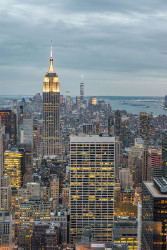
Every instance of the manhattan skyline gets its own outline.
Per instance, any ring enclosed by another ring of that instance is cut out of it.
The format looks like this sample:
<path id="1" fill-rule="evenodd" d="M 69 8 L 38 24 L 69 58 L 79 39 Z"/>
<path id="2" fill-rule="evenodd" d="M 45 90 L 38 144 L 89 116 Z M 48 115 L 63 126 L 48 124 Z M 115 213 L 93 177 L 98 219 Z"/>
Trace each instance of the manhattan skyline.
<path id="1" fill-rule="evenodd" d="M 165 1 L 133 1 L 128 0 L 124 1 L 112 1 L 107 0 L 103 1 L 74 1 L 70 0 L 66 1 L 50 1 L 49 5 L 43 1 L 14 1 L 8 0 L 1 3 L 0 10 L 0 29 L 1 33 L 0 46 L 0 77 L 1 94 L 33 94 L 37 92 L 42 93 L 42 89 L 41 84 L 43 80 L 43 75 L 48 67 L 49 52 L 50 48 L 50 41 L 53 40 L 53 55 L 55 59 L 55 67 L 60 77 L 60 81 L 62 88 L 60 93 L 65 94 L 66 90 L 70 91 L 71 95 L 78 95 L 79 91 L 79 84 L 81 80 L 81 75 L 84 74 L 85 90 L 85 95 L 138 96 L 162 96 L 166 94 L 167 90 L 167 65 L 166 32 L 166 21 L 167 17 L 165 8 L 167 4 Z"/>

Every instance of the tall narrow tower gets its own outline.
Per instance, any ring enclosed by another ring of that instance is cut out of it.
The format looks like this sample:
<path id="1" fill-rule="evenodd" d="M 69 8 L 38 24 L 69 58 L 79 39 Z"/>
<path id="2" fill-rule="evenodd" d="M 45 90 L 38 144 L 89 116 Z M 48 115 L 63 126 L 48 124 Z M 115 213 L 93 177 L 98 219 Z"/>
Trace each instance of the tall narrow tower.
<path id="1" fill-rule="evenodd" d="M 60 86 L 58 78 L 58 76 L 54 70 L 53 66 L 52 47 L 52 42 L 51 45 L 51 51 L 50 64 L 49 69 L 45 76 L 43 84 L 43 156 L 48 156 L 55 157 L 60 155 L 61 151 L 60 129 Z"/>
<path id="2" fill-rule="evenodd" d="M 80 84 L 80 100 L 83 101 L 84 99 L 84 88 L 83 75 L 82 77 L 82 82 Z"/>

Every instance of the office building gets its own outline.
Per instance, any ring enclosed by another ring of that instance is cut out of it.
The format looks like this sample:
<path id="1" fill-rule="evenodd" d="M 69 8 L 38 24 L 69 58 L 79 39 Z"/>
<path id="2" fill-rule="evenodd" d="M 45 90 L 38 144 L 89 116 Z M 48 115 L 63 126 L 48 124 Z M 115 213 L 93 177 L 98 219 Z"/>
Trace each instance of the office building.
<path id="1" fill-rule="evenodd" d="M 1 200 L 1 179 L 3 168 L 3 141 L 2 130 L 1 119 L 0 121 L 0 202 Z M 0 211 L 1 209 L 1 202 L 0 204 Z"/>
<path id="2" fill-rule="evenodd" d="M 142 181 L 147 181 L 148 179 L 148 147 L 145 147 L 143 151 L 142 160 Z"/>
<path id="3" fill-rule="evenodd" d="M 116 110 L 115 113 L 115 135 L 118 136 L 120 135 L 121 131 L 121 115 L 119 110 Z"/>
<path id="4" fill-rule="evenodd" d="M 113 116 L 109 116 L 108 119 L 108 134 L 114 136 L 114 117 Z"/>
<path id="5" fill-rule="evenodd" d="M 166 237 L 167 227 L 166 221 L 167 221 L 167 182 L 164 178 L 156 178 L 152 181 L 149 181 L 143 182 L 142 199 L 142 248 L 140 249 L 150 249 L 154 250 L 163 249 L 165 250 L 167 246 L 167 241 Z"/>
<path id="6" fill-rule="evenodd" d="M 14 248 L 14 246 L 12 238 L 12 216 L 11 211 L 0 211 L 0 249 L 7 250 L 15 249 Z"/>
<path id="7" fill-rule="evenodd" d="M 32 115 L 24 114 L 23 117 L 23 122 L 21 130 L 21 136 L 20 143 L 25 144 L 27 144 L 33 146 L 33 120 L 31 116 Z"/>
<path id="8" fill-rule="evenodd" d="M 97 97 L 93 96 L 95 97 L 91 97 L 89 102 L 91 106 L 92 105 L 97 105 Z"/>
<path id="9" fill-rule="evenodd" d="M 167 106 L 167 94 L 165 97 L 164 107 L 166 110 Z"/>
<path id="10" fill-rule="evenodd" d="M 129 168 L 122 168 L 124 169 L 120 169 L 119 174 L 119 178 L 121 186 L 121 189 L 130 189 L 133 185 L 131 177 Z"/>
<path id="11" fill-rule="evenodd" d="M 10 210 L 11 208 L 11 193 L 10 178 L 9 176 L 2 176 L 1 179 L 1 202 L 0 206 L 1 208 L 0 210 Z"/>
<path id="12" fill-rule="evenodd" d="M 150 129 L 150 115 L 144 112 L 140 112 L 140 137 L 143 138 L 146 143 L 148 143 L 149 139 Z"/>
<path id="13" fill-rule="evenodd" d="M 68 187 L 63 187 L 62 192 L 62 204 L 65 205 L 69 206 L 70 204 L 70 188 Z"/>
<path id="14" fill-rule="evenodd" d="M 160 149 L 155 149 L 149 148 L 148 151 L 147 161 L 148 161 L 147 165 L 148 169 L 147 170 L 147 180 L 150 181 L 154 179 L 152 178 L 161 177 L 162 175 L 162 150 Z"/>
<path id="15" fill-rule="evenodd" d="M 119 138 L 116 138 L 115 145 L 115 177 L 118 178 L 119 176 L 119 170 L 121 166 L 122 151 L 122 146 L 119 140 L 117 139 Z"/>
<path id="16" fill-rule="evenodd" d="M 66 91 L 66 101 L 67 107 L 71 105 L 71 102 L 70 91 Z"/>
<path id="17" fill-rule="evenodd" d="M 128 217 L 117 217 L 114 223 L 114 243 L 121 244 L 128 244 L 129 249 L 132 250 L 136 250 L 137 248 L 137 242 L 138 244 L 137 236 L 138 238 L 137 232 L 137 228 L 138 224 L 136 219 L 135 217 L 131 217 L 127 216 Z"/>
<path id="18" fill-rule="evenodd" d="M 54 207 L 59 204 L 59 177 L 58 179 L 57 175 L 52 175 L 50 179 L 50 196 L 53 200 L 54 204 Z"/>
<path id="19" fill-rule="evenodd" d="M 23 181 L 25 185 L 27 182 L 31 182 L 32 180 L 32 169 L 33 167 L 32 146 L 31 144 L 20 144 L 19 147 L 19 152 L 22 152 L 24 156 L 24 163 L 23 161 L 24 167 L 24 177 Z"/>
<path id="20" fill-rule="evenodd" d="M 5 133 L 8 134 L 10 141 L 12 147 L 16 145 L 17 141 L 17 133 L 16 118 L 16 114 L 11 110 L 6 110 L 1 109 L 0 112 L 0 116 L 1 122 L 4 126 L 5 124 Z"/>
<path id="21" fill-rule="evenodd" d="M 18 242 L 19 247 L 21 247 L 24 249 L 31 249 L 31 235 L 33 230 L 33 226 L 35 222 L 40 221 L 50 221 L 51 208 L 51 204 L 47 203 L 42 200 L 32 200 L 26 201 L 28 200 L 23 200 L 23 197 L 17 197 L 15 201 L 15 211 L 14 215 L 15 225 L 15 237 Z"/>
<path id="22" fill-rule="evenodd" d="M 46 73 L 43 84 L 43 156 L 49 156 L 53 157 L 60 156 L 61 152 L 60 128 L 60 86 L 58 78 L 58 76 L 54 70 L 53 66 L 52 47 L 51 45 L 51 51 L 50 64 L 49 71 Z"/>
<path id="23" fill-rule="evenodd" d="M 25 170 L 24 161 L 24 157 L 23 159 L 24 154 L 23 153 L 18 151 L 19 150 L 7 150 L 9 151 L 5 151 L 4 156 L 4 163 L 5 167 L 4 175 L 10 177 L 10 182 L 11 188 L 13 188 L 17 190 L 23 185 L 23 177 Z"/>
<path id="24" fill-rule="evenodd" d="M 83 230 L 86 226 L 90 226 L 92 229 L 93 238 L 100 242 L 112 242 L 112 235 L 114 215 L 114 182 L 115 160 L 115 138 L 107 136 L 106 137 L 94 135 L 95 136 L 71 136 L 70 139 L 70 176 L 71 180 L 70 195 L 70 205 L 71 211 L 70 216 L 71 220 L 70 233 L 70 239 L 71 243 L 75 243 L 76 241 L 81 240 Z"/>
<path id="25" fill-rule="evenodd" d="M 31 239 L 31 248 L 32 250 L 41 249 L 49 250 L 50 249 L 58 249 L 58 245 L 61 243 L 60 240 L 60 225 L 59 223 L 43 222 L 36 222 L 33 227 L 33 233 Z"/>
<path id="26" fill-rule="evenodd" d="M 83 124 L 83 133 L 86 134 L 93 134 L 93 124 Z"/>
<path id="27" fill-rule="evenodd" d="M 23 108 L 22 104 L 19 108 L 18 121 L 18 141 L 20 145 L 21 139 L 21 135 L 23 128 Z"/>

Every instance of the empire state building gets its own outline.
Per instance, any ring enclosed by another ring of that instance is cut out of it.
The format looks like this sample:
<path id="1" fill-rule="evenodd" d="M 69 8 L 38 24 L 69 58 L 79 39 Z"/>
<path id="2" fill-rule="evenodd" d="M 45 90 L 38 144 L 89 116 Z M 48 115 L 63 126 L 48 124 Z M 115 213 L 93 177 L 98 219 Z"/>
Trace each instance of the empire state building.
<path id="1" fill-rule="evenodd" d="M 43 156 L 49 156 L 54 158 L 55 157 L 60 156 L 61 152 L 60 121 L 60 86 L 58 78 L 58 76 L 54 70 L 53 66 L 52 47 L 52 43 L 51 45 L 51 51 L 50 64 L 49 69 L 45 76 L 43 84 Z"/>

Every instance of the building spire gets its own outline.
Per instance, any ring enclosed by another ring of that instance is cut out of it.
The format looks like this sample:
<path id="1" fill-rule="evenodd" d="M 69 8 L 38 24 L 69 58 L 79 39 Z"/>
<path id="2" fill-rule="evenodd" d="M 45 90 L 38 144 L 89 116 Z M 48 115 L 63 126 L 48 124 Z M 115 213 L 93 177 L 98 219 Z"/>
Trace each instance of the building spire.
<path id="1" fill-rule="evenodd" d="M 51 42 L 51 51 L 50 64 L 48 73 L 55 73 L 53 66 L 53 56 L 52 58 L 53 54 L 52 43 L 52 39 Z"/>
<path id="2" fill-rule="evenodd" d="M 51 59 L 53 54 L 52 51 L 53 53 L 52 48 L 52 39 L 51 42 Z"/>

